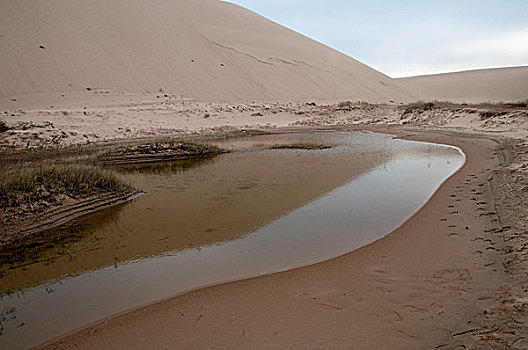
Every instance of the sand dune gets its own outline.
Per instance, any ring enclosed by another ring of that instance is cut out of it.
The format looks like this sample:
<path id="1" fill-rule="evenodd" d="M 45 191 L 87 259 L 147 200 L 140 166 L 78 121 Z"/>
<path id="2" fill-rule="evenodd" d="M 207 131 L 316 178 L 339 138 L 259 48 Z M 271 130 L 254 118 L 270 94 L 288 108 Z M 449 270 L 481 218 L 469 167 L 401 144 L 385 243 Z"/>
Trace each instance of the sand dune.
<path id="1" fill-rule="evenodd" d="M 521 67 L 473 70 L 460 72 L 412 77 L 396 79 L 412 91 L 422 99 L 429 100 L 447 100 L 459 102 L 483 102 L 518 101 L 528 99 L 528 66 Z"/>
<path id="2" fill-rule="evenodd" d="M 53 0 L 45 1 L 29 0 L 25 1 L 4 1 L 0 3 L 0 69 L 0 97 L 56 92 L 80 91 L 88 88 L 127 92 L 156 92 L 160 90 L 205 101 L 264 100 L 360 100 L 373 102 L 406 101 L 414 98 L 390 78 L 349 57 L 236 5 L 214 0 L 167 0 L 137 1 L 119 0 L 67 1 Z"/>

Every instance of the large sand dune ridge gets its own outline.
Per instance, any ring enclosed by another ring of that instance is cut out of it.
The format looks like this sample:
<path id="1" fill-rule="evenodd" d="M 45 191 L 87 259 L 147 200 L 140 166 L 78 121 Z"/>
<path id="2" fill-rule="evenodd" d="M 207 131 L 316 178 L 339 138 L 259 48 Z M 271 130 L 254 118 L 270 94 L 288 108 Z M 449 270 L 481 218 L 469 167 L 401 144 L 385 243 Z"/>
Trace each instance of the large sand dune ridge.
<path id="1" fill-rule="evenodd" d="M 415 98 L 391 78 L 339 52 L 233 4 L 214 0 L 160 0 L 142 1 L 120 0 L 69 0 L 25 1 L 4 1 L 0 3 L 0 68 L 0 97 L 56 92 L 80 91 L 88 88 L 133 92 L 156 92 L 160 90 L 205 101 L 268 100 L 301 100 L 305 99 L 336 100 L 348 99 L 373 102 L 408 101 Z"/>
<path id="2" fill-rule="evenodd" d="M 528 99 L 528 66 L 518 67 L 487 69 L 471 70 L 459 72 L 411 77 L 395 79 L 403 84 L 419 98 L 427 100 L 447 100 L 457 102 L 499 102 L 520 101 Z"/>

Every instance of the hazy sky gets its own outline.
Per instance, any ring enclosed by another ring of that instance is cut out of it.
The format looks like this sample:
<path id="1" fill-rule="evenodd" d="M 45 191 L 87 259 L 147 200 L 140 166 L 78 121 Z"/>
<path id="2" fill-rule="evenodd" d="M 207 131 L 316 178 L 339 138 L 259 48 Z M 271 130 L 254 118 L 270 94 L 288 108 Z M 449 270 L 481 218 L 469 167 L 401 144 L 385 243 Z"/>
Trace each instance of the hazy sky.
<path id="1" fill-rule="evenodd" d="M 393 77 L 479 68 L 528 65 L 528 0 L 329 0 L 322 1 L 292 0 L 230 0 L 288 27 L 337 49 Z"/>

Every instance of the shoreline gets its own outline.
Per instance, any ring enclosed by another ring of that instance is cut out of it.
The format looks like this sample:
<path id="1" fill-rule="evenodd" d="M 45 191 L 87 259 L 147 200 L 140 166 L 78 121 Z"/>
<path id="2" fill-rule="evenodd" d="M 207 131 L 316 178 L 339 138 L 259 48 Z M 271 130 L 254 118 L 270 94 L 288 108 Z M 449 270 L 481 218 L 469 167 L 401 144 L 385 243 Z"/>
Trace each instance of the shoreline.
<path id="1" fill-rule="evenodd" d="M 5 244 L 17 239 L 24 239 L 26 235 L 35 234 L 51 229 L 83 216 L 114 206 L 115 206 L 125 203 L 143 195 L 143 192 L 139 190 L 135 190 L 124 194 L 112 194 L 101 196 L 91 197 L 85 200 L 80 201 L 71 206 L 61 206 L 54 208 L 52 213 L 49 213 L 43 221 L 28 226 L 16 232 L 16 237 L 11 237 L 10 240 L 2 243 Z"/>
<path id="2" fill-rule="evenodd" d="M 386 246 L 394 237 L 398 237 L 399 240 L 408 233 L 409 227 L 413 222 L 423 220 L 424 212 L 429 207 L 439 205 L 435 202 L 440 202 L 439 196 L 439 192 L 443 191 L 453 182 L 459 183 L 463 173 L 467 172 L 467 168 L 474 169 L 476 160 L 474 158 L 480 152 L 474 148 L 473 142 L 467 140 L 475 138 L 475 136 L 467 135 L 462 136 L 462 141 L 460 135 L 454 135 L 453 133 L 447 132 L 447 137 L 445 131 L 439 131 L 425 132 L 405 130 L 395 130 L 389 127 L 390 128 L 384 128 L 387 133 L 396 134 L 397 137 L 402 138 L 409 138 L 413 140 L 420 141 L 450 144 L 456 147 L 460 147 L 463 143 L 466 148 L 471 147 L 471 155 L 467 154 L 466 150 L 462 147 L 461 147 L 467 155 L 466 163 L 467 162 L 471 161 L 471 166 L 467 163 L 447 180 L 440 187 L 433 196 L 423 207 L 419 209 L 417 213 L 404 223 L 401 227 L 390 233 L 382 239 L 339 257 L 329 260 L 311 265 L 291 270 L 279 272 L 268 275 L 254 277 L 241 280 L 227 282 L 217 285 L 203 287 L 180 294 L 148 305 L 144 305 L 122 313 L 108 317 L 102 320 L 73 331 L 41 345 L 39 348 L 72 348 L 76 348 L 84 341 L 95 340 L 92 336 L 88 337 L 86 333 L 90 334 L 96 332 L 101 334 L 97 342 L 104 340 L 112 342 L 119 347 L 124 339 L 128 339 L 127 337 L 121 338 L 121 341 L 117 341 L 114 336 L 112 339 L 105 338 L 103 334 L 112 333 L 118 330 L 120 335 L 130 331 L 137 335 L 137 329 L 133 330 L 126 327 L 119 327 L 119 322 L 124 322 L 128 324 L 128 320 L 132 318 L 135 320 L 135 324 L 141 324 L 145 326 L 151 322 L 144 320 L 140 320 L 139 316 L 147 313 L 148 319 L 155 323 L 166 317 L 173 318 L 174 315 L 171 316 L 169 311 L 158 310 L 161 309 L 171 308 L 175 304 L 186 301 L 196 295 L 203 295 L 208 296 L 205 301 L 212 310 L 222 309 L 225 302 L 211 303 L 211 299 L 217 299 L 215 298 L 211 298 L 211 294 L 213 294 L 219 298 L 223 297 L 229 299 L 229 295 L 237 291 L 242 286 L 250 285 L 245 289 L 250 289 L 250 293 L 257 294 L 256 296 L 263 293 L 266 289 L 255 288 L 251 286 L 261 285 L 263 281 L 272 280 L 273 284 L 280 282 L 282 283 L 285 276 L 294 275 L 303 275 L 307 273 L 306 270 L 318 270 L 325 267 L 323 266 L 338 264 L 340 260 L 360 259 L 356 257 L 365 255 L 364 251 L 375 250 L 379 250 L 378 246 Z M 382 274 L 383 269 L 381 269 L 372 276 L 363 274 L 361 275 L 364 285 L 371 278 L 382 280 L 386 279 L 386 270 Z M 182 325 L 185 330 L 182 335 L 184 334 L 188 337 L 187 341 L 191 340 L 198 337 L 199 338 L 203 336 L 203 334 L 197 335 L 195 330 L 193 331 L 187 328 L 188 324 Z M 326 309 L 342 312 L 344 308 L 333 305 L 333 303 L 320 303 L 320 306 L 324 304 Z M 209 318 L 210 326 L 219 331 L 218 325 L 213 322 L 216 317 Z M 180 343 L 183 340 L 176 334 L 164 334 L 165 337 L 176 337 Z M 153 343 L 147 342 L 148 346 L 155 347 L 164 347 L 159 343 Z M 230 300 L 226 304 L 236 307 L 238 303 L 237 301 Z M 254 317 L 258 318 L 258 312 L 255 312 L 249 315 L 248 321 Z M 404 312 L 395 310 L 393 315 L 401 315 L 396 318 L 401 318 Z M 361 128 L 375 132 L 380 132 L 379 128 L 375 127 L 376 128 Z M 251 304 L 252 308 L 262 309 L 263 305 L 255 305 Z M 287 343 L 281 343 L 277 346 L 292 346 L 291 342 Z M 319 280 L 328 274 L 326 272 L 323 276 L 319 275 L 314 277 Z M 85 343 L 85 346 L 92 347 L 96 345 L 93 343 Z M 281 303 L 281 299 L 268 306 L 273 308 L 274 304 Z M 347 320 L 347 322 L 357 322 L 357 316 L 356 318 Z M 266 343 L 258 343 L 257 347 L 265 347 Z M 219 290 L 223 290 L 227 289 L 230 291 L 218 294 L 217 296 Z M 296 321 L 290 320 L 291 325 L 299 322 L 299 320 Z M 339 271 L 332 271 L 329 275 L 339 273 Z M 240 307 L 236 313 L 240 313 L 244 307 Z M 187 346 L 195 345 L 197 344 L 186 342 Z M 390 344 L 394 342 L 393 336 L 390 337 Z M 165 316 L 156 316 L 160 311 Z M 479 140 L 481 141 L 476 143 L 481 143 L 492 142 Z M 319 332 L 328 335 L 328 328 L 325 332 Z M 103 347 L 111 346 L 111 344 L 106 343 Z M 269 287 L 268 288 L 267 292 L 274 292 Z M 246 298 L 244 298 L 244 303 L 250 302 Z M 363 265 L 370 259 L 364 259 Z M 185 306 L 193 308 L 192 302 L 191 304 Z M 331 346 L 340 346 L 337 342 Z M 291 291 L 291 287 L 286 288 L 286 291 Z M 495 148 L 488 144 L 487 148 Z M 325 314 L 325 312 L 321 311 L 320 316 Z M 313 334 L 313 329 L 310 329 L 310 334 Z M 201 344 L 205 347 L 208 342 Z M 294 289 L 298 289 L 299 285 L 295 286 Z M 236 343 L 237 345 L 242 346 L 242 343 Z M 472 229 L 468 229 L 464 231 L 472 231 Z M 344 268 L 349 270 L 350 266 Z M 224 331 L 228 331 L 230 329 L 223 329 Z M 448 141 L 453 140 L 453 144 Z M 490 170 L 484 170 L 484 172 L 488 172 Z M 481 221 L 478 217 L 476 221 Z M 386 284 L 390 284 L 387 279 Z M 317 300 L 315 296 L 312 300 Z M 224 328 L 229 326 L 224 324 Z M 452 180 L 455 178 L 460 179 L 458 180 Z M 209 342 L 210 345 L 215 342 Z M 354 344 L 348 343 L 349 346 Z M 482 157 L 482 153 L 478 155 Z M 437 236 L 440 232 L 436 232 Z M 292 300 L 297 302 L 300 300 Z M 198 317 L 199 321 L 202 317 Z M 224 334 L 227 332 L 219 332 Z M 222 339 L 226 341 L 230 339 Z M 132 345 L 129 341 L 128 345 Z M 461 231 L 461 234 L 466 232 Z M 231 347 L 234 344 L 230 343 Z M 411 345 L 406 343 L 406 346 Z M 193 306 L 196 308 L 197 304 Z M 487 163 L 490 161 L 488 158 Z M 332 283 L 337 281 L 333 280 Z M 395 260 L 398 260 L 396 256 Z M 257 301 L 259 298 L 255 298 Z M 150 325 L 148 328 L 152 328 Z M 176 331 L 176 329 L 171 330 Z M 258 339 L 263 340 L 257 337 Z"/>
<path id="3" fill-rule="evenodd" d="M 116 143 L 112 146 L 102 144 L 91 146 L 85 145 L 76 147 L 78 159 L 68 159 L 68 150 L 50 149 L 43 150 L 39 153 L 30 155 L 14 152 L 6 156 L 1 166 L 2 170 L 11 168 L 20 171 L 28 164 L 38 162 L 34 159 L 46 159 L 46 155 L 55 150 L 58 164 L 79 165 L 88 161 L 99 167 L 118 165 L 126 165 L 157 162 L 165 162 L 177 160 L 204 159 L 230 152 L 214 146 L 183 141 L 160 139 L 141 144 L 136 140 L 129 140 L 128 145 Z M 45 199 L 33 197 L 35 203 L 44 203 L 51 198 L 52 204 L 47 204 L 47 208 L 40 211 L 32 211 L 28 214 L 21 211 L 25 203 L 21 202 L 12 205 L 6 204 L 7 211 L 18 212 L 11 215 L 2 229 L 10 233 L 0 236 L 0 247 L 5 247 L 15 242 L 24 240 L 23 245 L 34 245 L 38 237 L 28 237 L 59 226 L 79 217 L 128 202 L 143 194 L 143 190 L 127 187 L 126 189 L 112 190 L 105 193 L 94 194 L 89 191 L 80 199 L 73 197 L 68 201 L 54 203 L 61 194 L 49 195 Z M 108 171 L 109 176 L 114 176 L 116 172 Z M 43 186 L 45 180 L 41 179 L 38 185 Z M 28 194 L 30 206 L 32 196 Z M 64 195 L 70 196 L 71 190 Z"/>

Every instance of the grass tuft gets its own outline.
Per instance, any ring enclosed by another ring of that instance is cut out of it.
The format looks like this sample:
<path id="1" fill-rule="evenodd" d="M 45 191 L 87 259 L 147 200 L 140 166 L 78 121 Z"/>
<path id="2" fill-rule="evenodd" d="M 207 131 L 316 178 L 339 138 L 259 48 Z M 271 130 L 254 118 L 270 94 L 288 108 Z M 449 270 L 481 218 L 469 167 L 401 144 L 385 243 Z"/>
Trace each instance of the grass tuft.
<path id="1" fill-rule="evenodd" d="M 290 149 L 309 150 L 320 150 L 332 148 L 332 146 L 330 145 L 325 144 L 305 143 L 292 143 L 290 144 L 279 144 L 273 145 L 268 148 L 273 149 Z"/>
<path id="2" fill-rule="evenodd" d="M 100 164 L 110 164 L 142 162 L 183 159 L 189 159 L 209 157 L 228 152 L 214 145 L 177 140 L 167 140 L 161 141 L 124 146 L 110 151 L 103 154 L 99 157 Z"/>
<path id="3" fill-rule="evenodd" d="M 42 201 L 54 201 L 61 197 L 67 196 L 77 198 L 81 198 L 104 193 L 117 193 L 132 189 L 129 185 L 124 183 L 114 174 L 95 166 L 75 165 L 57 165 L 52 166 L 25 167 L 6 171 L 0 180 L 0 206 L 4 208 L 28 205 Z"/>

